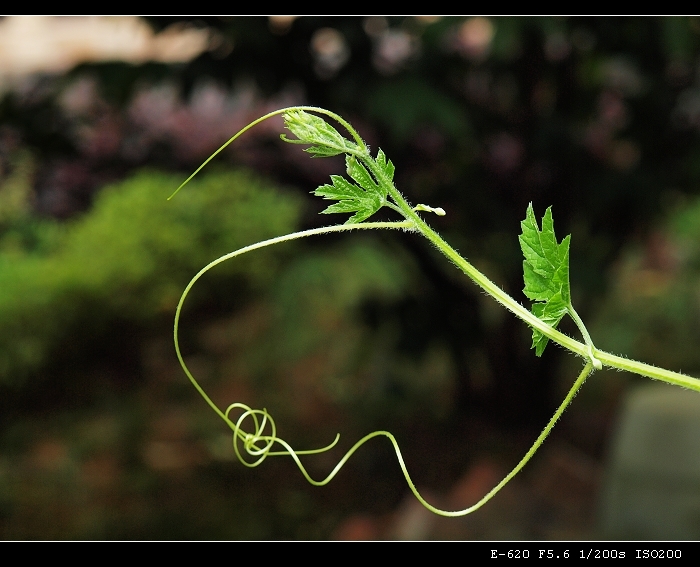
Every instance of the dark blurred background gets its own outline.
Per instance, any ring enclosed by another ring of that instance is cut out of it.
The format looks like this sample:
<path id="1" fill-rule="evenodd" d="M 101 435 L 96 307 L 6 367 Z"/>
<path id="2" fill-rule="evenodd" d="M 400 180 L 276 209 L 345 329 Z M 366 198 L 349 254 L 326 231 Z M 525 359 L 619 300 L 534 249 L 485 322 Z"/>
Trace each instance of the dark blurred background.
<path id="1" fill-rule="evenodd" d="M 216 256 L 265 238 L 345 220 L 345 216 L 317 216 L 326 204 L 308 193 L 344 169 L 342 158 L 316 159 L 280 141 L 281 120 L 267 121 L 228 148 L 171 202 L 165 200 L 181 181 L 238 129 L 266 112 L 298 103 L 325 107 L 347 118 L 374 149 L 381 147 L 396 166 L 396 184 L 410 202 L 443 207 L 448 215 L 427 219 L 453 246 L 518 300 L 525 302 L 518 234 L 529 201 L 539 216 L 552 204 L 558 237 L 571 233 L 571 284 L 575 304 L 598 347 L 691 374 L 700 375 L 700 75 L 700 18 L 271 17 L 267 18 L 4 18 L 0 19 L 0 537 L 7 539 L 585 539 L 609 534 L 600 519 L 613 431 L 626 393 L 646 382 L 621 373 L 599 372 L 591 378 L 537 456 L 501 494 L 471 517 L 445 521 L 426 512 L 410 495 L 390 445 L 378 439 L 363 447 L 329 486 L 314 489 L 302 478 L 290 458 L 271 458 L 253 471 L 236 463 L 227 429 L 193 389 L 177 364 L 172 343 L 172 322 L 179 295 L 193 274 Z M 395 433 L 415 483 L 431 502 L 448 509 L 463 508 L 476 502 L 517 463 L 550 417 L 577 375 L 581 362 L 552 345 L 536 359 L 527 327 L 499 307 L 418 236 L 400 233 L 331 235 L 274 247 L 219 266 L 197 284 L 185 307 L 180 338 L 189 366 L 220 407 L 239 401 L 272 413 L 280 436 L 299 449 L 323 446 L 341 432 L 339 447 L 305 460 L 313 477 L 324 477 L 356 439 L 378 428 Z"/>

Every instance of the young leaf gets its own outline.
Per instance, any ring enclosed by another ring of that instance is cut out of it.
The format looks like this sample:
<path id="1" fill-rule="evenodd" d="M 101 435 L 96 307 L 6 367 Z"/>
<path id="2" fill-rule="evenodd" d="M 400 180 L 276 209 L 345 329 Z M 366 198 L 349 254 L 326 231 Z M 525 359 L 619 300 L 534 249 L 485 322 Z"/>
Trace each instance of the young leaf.
<path id="1" fill-rule="evenodd" d="M 551 206 L 547 209 L 542 220 L 542 229 L 540 231 L 531 202 L 527 210 L 526 219 L 521 222 L 522 233 L 519 238 L 522 251 L 525 258 L 523 265 L 525 287 L 523 291 L 530 300 L 537 302 L 532 305 L 532 313 L 551 326 L 555 328 L 569 310 L 571 303 L 569 279 L 569 255 L 570 235 L 558 243 L 554 232 Z M 533 329 L 533 342 L 532 347 L 536 349 L 536 355 L 541 356 L 548 342 L 548 338 L 538 331 Z"/>
<path id="2" fill-rule="evenodd" d="M 334 128 L 324 120 L 319 117 L 300 110 L 291 110 L 284 114 L 285 127 L 299 139 L 290 139 L 283 135 L 280 137 L 286 142 L 300 144 L 312 144 L 305 151 L 311 153 L 313 157 L 329 157 L 345 153 L 348 149 L 355 148 L 357 145 L 347 140 Z"/>
<path id="3" fill-rule="evenodd" d="M 385 183 L 378 183 L 362 163 L 348 153 L 358 148 L 357 144 L 349 141 L 323 119 L 315 115 L 299 110 L 291 110 L 284 113 L 285 125 L 298 139 L 290 139 L 283 135 L 282 139 L 291 143 L 312 145 L 306 151 L 317 157 L 328 157 L 346 153 L 347 174 L 357 183 L 351 183 L 339 176 L 331 176 L 332 184 L 326 184 L 317 188 L 313 193 L 324 198 L 339 201 L 323 210 L 322 214 L 337 213 L 356 213 L 345 222 L 347 223 L 360 223 L 376 212 L 387 202 L 388 188 Z M 374 161 L 389 183 L 393 180 L 394 166 L 381 149 Z"/>
<path id="4" fill-rule="evenodd" d="M 340 213 L 356 213 L 347 220 L 345 224 L 362 222 L 381 208 L 386 203 L 386 194 L 374 180 L 365 167 L 352 156 L 346 156 L 347 173 L 358 185 L 354 184 L 339 176 L 331 175 L 332 185 L 322 185 L 312 193 L 325 199 L 334 199 L 340 201 L 325 209 L 321 214 Z"/>
<path id="5" fill-rule="evenodd" d="M 380 148 L 378 151 L 377 157 L 375 161 L 379 167 L 383 170 L 389 181 L 393 181 L 393 179 L 395 168 L 393 164 L 390 160 L 387 160 L 386 156 Z"/>

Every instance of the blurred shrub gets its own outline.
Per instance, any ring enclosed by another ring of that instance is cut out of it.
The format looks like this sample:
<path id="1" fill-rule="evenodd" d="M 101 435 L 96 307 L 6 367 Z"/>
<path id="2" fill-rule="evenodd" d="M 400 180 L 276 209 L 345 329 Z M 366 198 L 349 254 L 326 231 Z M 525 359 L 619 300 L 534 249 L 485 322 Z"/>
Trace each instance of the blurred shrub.
<path id="1" fill-rule="evenodd" d="M 151 171 L 138 173 L 127 181 L 101 191 L 91 212 L 65 225 L 35 219 L 6 224 L 0 244 L 0 382 L 15 382 L 41 367 L 53 351 L 63 345 L 96 334 L 110 341 L 110 325 L 116 320 L 144 323 L 166 313 L 171 317 L 184 286 L 199 269 L 219 255 L 260 240 L 292 231 L 297 223 L 300 207 L 296 199 L 244 172 L 221 172 L 201 176 L 169 203 L 166 199 L 181 181 L 179 177 Z M 240 292 L 268 281 L 276 265 L 277 250 L 268 250 L 228 263 L 213 271 L 192 296 L 194 302 L 222 276 L 238 278 Z M 33 238 L 18 238 L 19 227 L 31 227 Z M 7 193 L 3 190 L 0 194 L 14 200 L 17 189 Z"/>

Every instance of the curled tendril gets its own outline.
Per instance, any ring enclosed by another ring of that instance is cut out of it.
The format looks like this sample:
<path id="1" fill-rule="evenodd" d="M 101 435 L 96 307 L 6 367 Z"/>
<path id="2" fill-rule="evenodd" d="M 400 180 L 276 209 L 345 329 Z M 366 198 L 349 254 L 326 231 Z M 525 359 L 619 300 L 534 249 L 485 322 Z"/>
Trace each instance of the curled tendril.
<path id="1" fill-rule="evenodd" d="M 224 415 L 233 432 L 233 448 L 241 464 L 251 468 L 258 466 L 269 456 L 290 456 L 316 454 L 328 451 L 337 445 L 341 435 L 337 434 L 333 442 L 326 446 L 318 449 L 300 451 L 296 451 L 285 441 L 276 436 L 276 424 L 266 409 L 253 409 L 242 403 L 234 403 L 229 405 Z M 251 418 L 254 425 L 254 433 L 248 433 L 241 427 L 246 418 Z M 229 415 L 232 410 L 243 410 L 235 423 L 231 422 Z M 247 462 L 241 452 L 240 443 L 248 455 L 258 459 L 253 462 Z M 276 443 L 281 445 L 286 449 L 282 451 L 270 451 Z M 268 423 L 270 432 L 266 435 L 265 430 Z M 302 465 L 296 457 L 297 464 Z"/>

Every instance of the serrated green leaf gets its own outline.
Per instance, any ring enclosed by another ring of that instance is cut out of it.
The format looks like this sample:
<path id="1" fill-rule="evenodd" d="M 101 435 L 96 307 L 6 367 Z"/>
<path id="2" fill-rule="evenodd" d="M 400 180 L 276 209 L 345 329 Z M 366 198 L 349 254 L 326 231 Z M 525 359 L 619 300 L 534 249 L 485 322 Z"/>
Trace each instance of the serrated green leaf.
<path id="1" fill-rule="evenodd" d="M 342 150 L 340 150 L 326 146 L 312 146 L 304 149 L 305 152 L 312 154 L 312 157 L 333 157 L 345 152 Z"/>
<path id="2" fill-rule="evenodd" d="M 532 313 L 551 326 L 556 327 L 569 309 L 571 304 L 569 277 L 569 257 L 570 235 L 558 243 L 554 231 L 551 207 L 547 209 L 542 220 L 542 229 L 540 231 L 531 202 L 528 206 L 525 220 L 521 222 L 522 233 L 519 238 L 522 251 L 524 256 L 523 269 L 525 286 L 523 292 L 531 300 L 540 303 L 533 303 Z M 533 330 L 533 346 L 536 350 L 536 355 L 541 356 L 549 339 L 537 330 Z"/>
<path id="3" fill-rule="evenodd" d="M 356 144 L 347 140 L 333 127 L 323 119 L 319 117 L 300 110 L 291 110 L 284 114 L 285 127 L 298 139 L 288 139 L 283 134 L 282 139 L 291 143 L 312 145 L 304 150 L 310 153 L 315 157 L 330 157 L 344 153 L 349 149 L 355 148 Z"/>
<path id="4" fill-rule="evenodd" d="M 376 212 L 376 208 L 372 206 L 360 205 L 359 208 L 355 206 L 351 207 L 345 206 L 345 203 L 340 202 L 330 206 L 321 213 L 350 212 L 355 212 L 355 214 L 348 219 L 345 224 L 359 223 L 365 220 Z"/>
<path id="5" fill-rule="evenodd" d="M 568 313 L 568 304 L 563 301 L 560 294 L 555 294 L 547 303 L 534 303 L 532 307 L 532 311 L 536 316 L 549 325 L 556 328 L 560 321 Z M 538 331 L 533 330 L 533 339 L 532 346 L 536 351 L 536 356 L 541 356 L 549 340 L 547 337 Z"/>
<path id="6" fill-rule="evenodd" d="M 314 195 L 329 199 L 351 199 L 362 198 L 364 195 L 364 191 L 359 187 L 349 182 L 341 176 L 335 175 L 331 175 L 332 185 L 327 184 L 319 187 L 314 191 Z"/>
<path id="7" fill-rule="evenodd" d="M 388 187 L 386 183 L 379 183 L 360 161 L 348 153 L 357 150 L 358 145 L 345 139 L 338 131 L 321 118 L 300 110 L 290 110 L 284 114 L 285 125 L 298 139 L 288 139 L 283 134 L 282 139 L 291 143 L 312 145 L 304 151 L 310 152 L 315 157 L 328 157 L 345 153 L 347 174 L 356 184 L 350 182 L 339 176 L 331 176 L 332 184 L 326 184 L 317 188 L 313 193 L 325 199 L 340 201 L 324 209 L 321 214 L 340 213 L 355 213 L 346 223 L 361 222 L 379 210 L 387 201 Z M 380 178 L 391 183 L 394 175 L 394 165 L 380 149 L 374 162 L 381 171 Z"/>
<path id="8" fill-rule="evenodd" d="M 377 157 L 375 161 L 385 174 L 389 181 L 393 181 L 394 171 L 395 173 L 395 168 L 393 164 L 390 160 L 387 160 L 386 156 L 383 151 L 379 148 Z"/>
<path id="9" fill-rule="evenodd" d="M 346 163 L 348 175 L 360 185 L 351 183 L 342 177 L 335 175 L 331 176 L 332 184 L 321 185 L 312 193 L 325 199 L 334 199 L 340 201 L 325 209 L 321 214 L 342 213 L 356 213 L 345 222 L 347 223 L 360 223 L 375 213 L 384 205 L 386 196 L 363 165 L 358 162 L 353 156 L 346 156 Z"/>
<path id="10" fill-rule="evenodd" d="M 346 160 L 347 171 L 348 175 L 360 185 L 367 193 L 380 195 L 382 199 L 386 197 L 386 192 L 382 190 L 364 166 L 353 156 L 348 156 Z"/>

